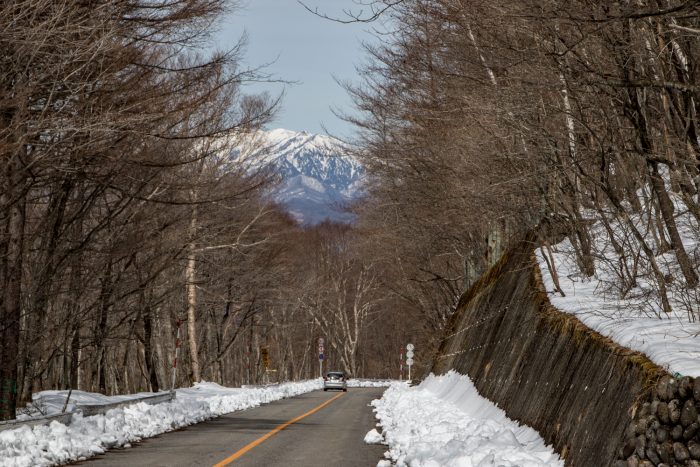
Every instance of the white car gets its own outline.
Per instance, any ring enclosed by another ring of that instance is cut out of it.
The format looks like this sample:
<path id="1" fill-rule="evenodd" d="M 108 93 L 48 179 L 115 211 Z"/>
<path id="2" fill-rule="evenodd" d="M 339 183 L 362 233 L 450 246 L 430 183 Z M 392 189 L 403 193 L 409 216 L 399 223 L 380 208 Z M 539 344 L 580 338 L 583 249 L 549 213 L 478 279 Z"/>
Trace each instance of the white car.
<path id="1" fill-rule="evenodd" d="M 347 383 L 346 378 L 344 372 L 337 371 L 327 373 L 324 379 L 324 391 L 328 391 L 330 389 L 343 390 L 341 391 L 347 392 Z"/>

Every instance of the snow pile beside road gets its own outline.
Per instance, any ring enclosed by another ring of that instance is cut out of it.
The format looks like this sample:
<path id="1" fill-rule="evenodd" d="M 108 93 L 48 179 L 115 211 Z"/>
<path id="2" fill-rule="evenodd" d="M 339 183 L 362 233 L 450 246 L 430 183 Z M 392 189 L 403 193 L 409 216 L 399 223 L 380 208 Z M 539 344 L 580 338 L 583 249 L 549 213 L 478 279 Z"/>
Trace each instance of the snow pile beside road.
<path id="1" fill-rule="evenodd" d="M 396 380 L 380 380 L 358 379 L 349 379 L 347 382 L 347 386 L 350 388 L 357 387 L 361 388 L 364 387 L 388 387 L 399 381 Z"/>
<path id="2" fill-rule="evenodd" d="M 223 387 L 213 383 L 198 383 L 191 388 L 177 389 L 177 399 L 171 402 L 154 405 L 139 403 L 126 407 L 109 410 L 106 414 L 87 417 L 77 414 L 69 426 L 54 422 L 47 426 L 25 427 L 0 432 L 0 465 L 7 467 L 57 465 L 90 457 L 117 446 L 129 447 L 131 443 L 234 411 L 258 406 L 262 404 L 308 392 L 322 388 L 322 379 L 316 379 L 261 388 L 244 389 Z M 44 406 L 49 411 L 60 411 L 68 391 L 47 391 L 36 396 L 34 401 L 46 399 Z M 125 396 L 110 397 L 94 394 L 74 391 L 70 401 L 105 404 L 124 400 Z"/>
<path id="3" fill-rule="evenodd" d="M 252 407 L 316 390 L 321 389 L 323 385 L 323 380 L 319 379 L 293 383 L 284 383 L 272 386 L 246 389 L 234 388 L 227 388 L 214 383 L 197 383 L 191 388 L 177 389 L 177 400 L 198 402 L 204 401 L 208 404 L 212 417 L 235 411 Z"/>
<path id="4" fill-rule="evenodd" d="M 364 438 L 364 442 L 367 444 L 378 444 L 382 443 L 383 439 L 383 437 L 376 429 L 372 429 L 366 434 Z"/>
<path id="5" fill-rule="evenodd" d="M 386 391 L 382 398 L 371 402 L 383 428 L 384 440 L 390 446 L 387 455 L 398 466 L 424 467 L 443 466 L 447 467 L 498 466 L 508 467 L 513 466 L 527 467 L 564 466 L 563 461 L 544 441 L 535 430 L 508 419 L 505 413 L 488 400 L 480 396 L 469 378 L 452 371 L 442 376 L 430 376 L 418 386 L 411 388 L 404 384 L 395 384 Z"/>

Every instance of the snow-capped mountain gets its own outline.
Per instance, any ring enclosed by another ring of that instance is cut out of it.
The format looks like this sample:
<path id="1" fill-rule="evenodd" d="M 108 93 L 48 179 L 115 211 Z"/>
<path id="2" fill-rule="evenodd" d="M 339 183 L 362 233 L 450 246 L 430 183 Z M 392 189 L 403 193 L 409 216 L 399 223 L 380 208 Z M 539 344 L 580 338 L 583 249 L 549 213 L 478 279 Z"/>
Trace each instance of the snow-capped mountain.
<path id="1" fill-rule="evenodd" d="M 328 219 L 333 221 L 350 223 L 355 219 L 352 214 L 343 210 L 344 206 L 361 196 L 364 171 L 360 163 L 354 158 L 348 155 L 345 145 L 340 141 L 329 136 L 278 129 L 261 133 L 262 149 L 257 149 L 245 158 L 255 164 L 271 165 L 282 176 L 282 182 L 273 194 L 275 200 L 286 207 L 289 213 L 299 222 L 305 225 L 313 225 Z"/>

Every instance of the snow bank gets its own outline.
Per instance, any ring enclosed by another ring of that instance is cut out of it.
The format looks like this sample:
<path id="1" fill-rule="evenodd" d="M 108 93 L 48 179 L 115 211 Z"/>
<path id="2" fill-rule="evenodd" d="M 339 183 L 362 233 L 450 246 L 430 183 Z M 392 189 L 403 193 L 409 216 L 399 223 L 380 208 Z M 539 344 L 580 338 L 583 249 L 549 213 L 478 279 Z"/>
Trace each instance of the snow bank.
<path id="1" fill-rule="evenodd" d="M 418 386 L 411 388 L 404 384 L 394 384 L 386 391 L 381 399 L 371 402 L 383 428 L 384 441 L 390 446 L 386 456 L 399 466 L 426 467 L 518 466 L 522 467 L 563 466 L 563 462 L 553 450 L 545 445 L 544 441 L 535 430 L 508 419 L 504 412 L 488 400 L 480 396 L 469 378 L 452 371 L 442 376 L 430 376 Z M 369 432 L 367 437 L 374 441 Z M 380 465 L 387 465 L 385 460 Z"/>
<path id="2" fill-rule="evenodd" d="M 347 386 L 350 388 L 356 387 L 360 388 L 367 387 L 388 387 L 399 381 L 396 380 L 379 380 L 357 379 L 349 379 L 347 382 Z"/>
<path id="3" fill-rule="evenodd" d="M 198 383 L 191 388 L 177 389 L 177 399 L 171 402 L 154 405 L 139 403 L 127 407 L 110 410 L 106 414 L 87 417 L 75 415 L 69 427 L 54 421 L 49 426 L 25 427 L 0 432 L 0 465 L 8 467 L 57 465 L 90 457 L 117 446 L 129 447 L 131 443 L 231 412 L 258 406 L 262 404 L 323 388 L 322 379 L 317 379 L 262 388 L 241 389 L 237 388 L 226 388 L 213 383 Z M 68 391 L 45 391 L 35 396 L 35 403 L 49 412 L 59 412 L 63 405 Z M 70 398 L 72 402 L 103 404 L 121 401 L 134 395 L 109 397 L 97 394 L 74 391 Z"/>
<path id="4" fill-rule="evenodd" d="M 566 240 L 554 246 L 554 263 L 565 298 L 556 292 L 553 280 L 542 252 L 537 250 L 537 258 L 550 302 L 559 310 L 573 314 L 587 326 L 621 345 L 642 353 L 672 374 L 700 377 L 700 322 L 690 322 L 680 306 L 674 306 L 674 311 L 671 315 L 650 311 L 644 307 L 649 303 L 643 299 L 643 290 L 629 295 L 627 299 L 618 299 L 614 293 L 606 293 L 608 286 L 614 279 L 607 262 L 596 261 L 596 275 L 592 278 L 582 278 L 573 259 L 573 246 Z M 683 298 L 672 293 L 669 298 L 672 304 L 678 304 Z M 605 255 L 612 254 L 602 245 L 598 245 Z M 603 235 L 596 235 L 597 239 L 604 239 Z M 644 282 L 640 281 L 640 289 L 644 288 Z"/>

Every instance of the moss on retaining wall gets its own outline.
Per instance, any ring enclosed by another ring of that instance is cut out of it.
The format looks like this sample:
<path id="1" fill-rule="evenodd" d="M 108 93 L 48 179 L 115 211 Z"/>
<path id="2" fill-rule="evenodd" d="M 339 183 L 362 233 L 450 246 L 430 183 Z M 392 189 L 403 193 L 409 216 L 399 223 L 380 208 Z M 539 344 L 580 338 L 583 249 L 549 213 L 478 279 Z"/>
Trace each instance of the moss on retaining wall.
<path id="1" fill-rule="evenodd" d="M 463 296 L 451 321 L 433 367 L 434 372 L 443 373 L 451 369 L 470 375 L 481 394 L 495 402 L 511 417 L 536 429 L 566 460 L 566 465 L 587 467 L 613 465 L 624 439 L 625 431 L 640 404 L 648 400 L 652 388 L 665 372 L 643 355 L 618 345 L 587 327 L 572 315 L 558 311 L 548 301 L 530 242 L 524 242 L 509 252 Z"/>

